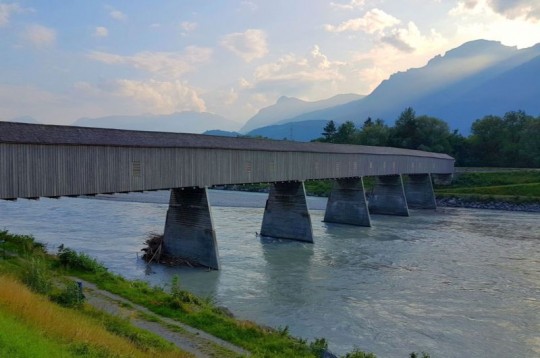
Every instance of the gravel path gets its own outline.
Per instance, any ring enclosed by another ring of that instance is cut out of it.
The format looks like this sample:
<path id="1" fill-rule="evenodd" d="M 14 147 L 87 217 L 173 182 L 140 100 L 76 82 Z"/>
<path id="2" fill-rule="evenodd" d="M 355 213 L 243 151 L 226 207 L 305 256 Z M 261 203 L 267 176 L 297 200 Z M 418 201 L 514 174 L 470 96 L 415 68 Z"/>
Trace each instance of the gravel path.
<path id="1" fill-rule="evenodd" d="M 207 333 L 169 318 L 160 316 L 152 312 L 144 307 L 133 303 L 119 296 L 100 289 L 93 284 L 76 277 L 72 277 L 72 279 L 83 283 L 84 291 L 87 303 L 110 314 L 129 319 L 133 325 L 151 332 L 173 343 L 182 350 L 187 352 L 198 358 L 217 357 L 244 357 L 251 356 L 249 352 L 228 342 L 213 336 Z"/>

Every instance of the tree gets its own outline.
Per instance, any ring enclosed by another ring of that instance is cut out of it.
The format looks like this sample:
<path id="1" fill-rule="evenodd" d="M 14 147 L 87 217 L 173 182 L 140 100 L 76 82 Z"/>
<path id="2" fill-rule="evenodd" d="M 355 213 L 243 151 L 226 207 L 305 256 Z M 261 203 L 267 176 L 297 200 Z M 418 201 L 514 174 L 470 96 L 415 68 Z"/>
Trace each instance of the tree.
<path id="1" fill-rule="evenodd" d="M 414 141 L 412 142 L 417 143 L 416 149 L 434 152 L 445 153 L 449 153 L 451 149 L 449 138 L 451 134 L 447 123 L 439 119 L 423 115 L 416 118 L 415 120 L 416 129 Z"/>
<path id="2" fill-rule="evenodd" d="M 499 116 L 489 115 L 473 122 L 472 127 L 472 133 L 470 137 L 471 147 L 471 153 L 474 159 L 472 165 L 493 166 L 502 166 L 502 153 L 503 143 L 505 140 L 504 122 Z"/>
<path id="3" fill-rule="evenodd" d="M 370 117 L 364 123 L 362 129 L 358 135 L 359 139 L 358 143 L 363 145 L 378 146 L 387 146 L 389 141 L 390 133 L 390 128 L 386 125 L 382 119 L 378 119 L 373 122 Z"/>
<path id="4" fill-rule="evenodd" d="M 340 125 L 334 138 L 334 143 L 350 144 L 354 144 L 356 140 L 356 133 L 357 131 L 355 125 L 352 121 L 346 121 L 346 122 Z"/>
<path id="5" fill-rule="evenodd" d="M 528 156 L 519 154 L 522 153 L 523 140 L 531 134 L 525 130 L 529 122 L 531 122 L 534 118 L 528 115 L 523 111 L 512 111 L 507 113 L 503 116 L 504 136 L 504 140 L 502 144 L 502 152 L 503 156 L 502 161 L 504 166 L 527 166 Z"/>
<path id="6" fill-rule="evenodd" d="M 417 138 L 417 133 L 416 113 L 410 106 L 402 112 L 396 121 L 391 134 L 390 144 L 394 146 L 402 148 L 417 149 L 418 145 L 420 144 Z"/>
<path id="7" fill-rule="evenodd" d="M 333 142 L 337 131 L 335 124 L 333 120 L 330 120 L 323 129 L 323 140 L 321 141 L 328 142 Z"/>
<path id="8" fill-rule="evenodd" d="M 528 167 L 540 168 L 540 116 L 536 118 L 531 118 L 526 124 L 523 129 L 524 135 L 521 136 L 520 141 L 520 150 L 518 156 L 519 158 L 523 158 L 523 166 Z"/>

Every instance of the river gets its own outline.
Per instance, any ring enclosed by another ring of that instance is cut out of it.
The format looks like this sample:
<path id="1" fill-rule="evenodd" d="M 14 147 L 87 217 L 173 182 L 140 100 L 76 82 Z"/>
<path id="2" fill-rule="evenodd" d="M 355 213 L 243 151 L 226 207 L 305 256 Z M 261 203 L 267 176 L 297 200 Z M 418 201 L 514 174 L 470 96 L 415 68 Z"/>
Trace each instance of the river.
<path id="1" fill-rule="evenodd" d="M 141 193 L 100 196 L 96 199 L 76 198 L 21 200 L 14 202 L 0 201 L 0 227 L 14 233 L 31 234 L 53 251 L 60 243 L 95 257 L 112 271 L 131 279 L 145 280 L 157 285 L 167 285 L 175 274 L 179 274 L 181 286 L 203 296 L 212 296 L 218 304 L 228 307 L 238 317 L 274 327 L 288 327 L 291 334 L 305 338 L 326 337 L 332 351 L 341 355 L 355 347 L 376 353 L 378 357 L 407 357 L 411 351 L 427 351 L 434 357 L 540 357 L 540 214 L 452 208 L 440 208 L 436 211 L 411 210 L 411 217 L 372 216 L 373 227 L 367 228 L 323 223 L 325 198 L 309 198 L 315 244 L 256 237 L 255 233 L 260 230 L 266 194 L 210 191 L 213 218 L 218 240 L 222 271 L 154 266 L 149 270 L 139 257 L 146 235 L 150 232 L 162 232 L 167 208 L 168 192 Z"/>

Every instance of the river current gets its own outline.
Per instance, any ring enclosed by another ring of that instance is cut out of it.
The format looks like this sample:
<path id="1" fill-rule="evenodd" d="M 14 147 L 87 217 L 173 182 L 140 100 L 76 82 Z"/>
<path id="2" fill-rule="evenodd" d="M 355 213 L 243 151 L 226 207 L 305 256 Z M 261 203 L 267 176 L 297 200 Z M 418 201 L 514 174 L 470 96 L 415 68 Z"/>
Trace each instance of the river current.
<path id="1" fill-rule="evenodd" d="M 128 278 L 145 280 L 157 285 L 168 285 L 175 274 L 179 274 L 181 286 L 203 296 L 212 296 L 219 305 L 226 306 L 239 318 L 274 327 L 288 327 L 291 334 L 305 338 L 325 337 L 334 353 L 343 354 L 356 347 L 373 352 L 379 357 L 407 357 L 411 351 L 428 351 L 432 357 L 540 357 L 540 214 L 452 208 L 440 208 L 436 211 L 412 210 L 409 218 L 373 215 L 371 228 L 322 223 L 326 199 L 309 198 L 315 244 L 256 237 L 255 233 L 260 230 L 266 194 L 210 191 L 213 218 L 217 236 L 222 270 L 211 271 L 183 268 L 169 268 L 153 265 L 149 269 L 140 258 L 144 240 L 149 232 L 162 232 L 167 208 L 168 192 L 105 196 L 90 199 L 82 198 L 42 199 L 35 201 L 0 202 L 0 228 L 15 233 L 30 234 L 54 251 L 60 243 L 95 257 L 112 271 Z"/>

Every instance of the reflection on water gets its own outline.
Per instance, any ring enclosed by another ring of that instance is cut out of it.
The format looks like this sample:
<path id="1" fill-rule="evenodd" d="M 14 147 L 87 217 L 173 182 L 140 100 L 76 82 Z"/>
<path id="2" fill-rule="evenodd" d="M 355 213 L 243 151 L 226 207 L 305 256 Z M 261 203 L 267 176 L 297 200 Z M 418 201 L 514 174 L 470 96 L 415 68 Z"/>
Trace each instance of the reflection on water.
<path id="1" fill-rule="evenodd" d="M 332 350 L 341 354 L 357 346 L 383 357 L 405 357 L 412 351 L 426 351 L 440 357 L 525 357 L 540 356 L 540 302 L 540 227 L 538 214 L 464 209 L 440 209 L 436 211 L 411 211 L 412 217 L 372 216 L 373 227 L 367 228 L 322 223 L 324 199 L 310 198 L 315 244 L 311 244 L 258 237 L 266 195 L 212 191 L 210 195 L 222 266 L 221 272 L 152 266 L 153 275 L 145 275 L 146 266 L 138 257 L 147 233 L 163 230 L 168 197 L 164 192 L 104 197 L 100 200 L 76 199 L 0 202 L 0 227 L 18 233 L 31 234 L 54 250 L 61 243 L 96 257 L 113 271 L 130 278 L 149 280 L 152 284 L 167 285 L 175 273 L 180 276 L 181 285 L 201 295 L 215 297 L 219 304 L 227 306 L 239 317 L 275 327 L 288 325 L 292 333 L 305 338 L 326 337 Z"/>

